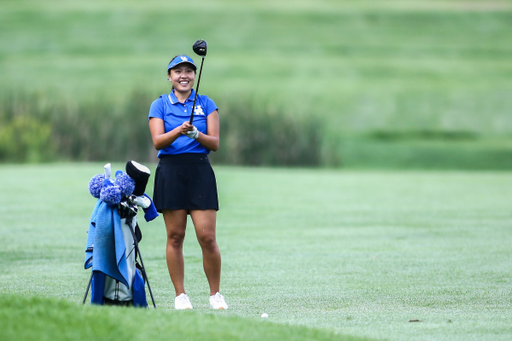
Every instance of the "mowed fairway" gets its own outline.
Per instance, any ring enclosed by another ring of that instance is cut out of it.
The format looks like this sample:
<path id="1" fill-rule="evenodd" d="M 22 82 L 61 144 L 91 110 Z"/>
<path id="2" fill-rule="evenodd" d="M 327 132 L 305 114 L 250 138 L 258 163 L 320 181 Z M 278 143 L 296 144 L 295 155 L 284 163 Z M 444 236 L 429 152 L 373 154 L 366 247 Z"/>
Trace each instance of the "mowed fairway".
<path id="1" fill-rule="evenodd" d="M 235 168 L 215 166 L 221 204 L 218 218 L 218 238 L 223 258 L 222 291 L 231 307 L 225 312 L 211 312 L 208 306 L 208 287 L 202 268 L 200 251 L 192 229 L 188 230 L 185 248 L 187 290 L 195 309 L 191 314 L 172 311 L 173 289 L 167 273 L 164 254 L 165 235 L 162 218 L 147 224 L 140 215 L 139 220 L 144 235 L 141 250 L 158 306 L 157 311 L 132 313 L 127 316 L 144 321 L 136 331 L 143 335 L 157 335 L 144 317 L 148 315 L 156 321 L 180 321 L 184 318 L 215 320 L 226 328 L 238 326 L 232 339 L 244 339 L 243 330 L 256 332 L 255 322 L 261 322 L 260 327 L 280 325 L 283 330 L 296 330 L 294 325 L 324 329 L 323 339 L 330 333 L 382 340 L 512 340 L 511 222 L 512 172 L 396 172 L 253 168 Z M 1 165 L 0 227 L 1 249 L 0 294 L 62 299 L 79 308 L 90 272 L 82 269 L 88 222 L 95 200 L 87 191 L 88 180 L 95 174 L 102 172 L 103 163 L 85 164 Z M 20 333 L 33 328 L 29 320 L 19 320 L 27 325 L 15 327 Z M 104 307 L 110 317 L 124 311 Z M 191 324 L 198 335 L 209 331 Z M 294 339 L 292 332 L 275 337 Z M 314 334 L 298 330 L 302 334 L 315 340 Z M 120 319 L 131 330 L 135 330 L 129 321 Z M 57 309 L 62 305 L 51 305 L 48 314 Z M 113 164 L 113 170 L 122 169 L 124 164 Z M 270 314 L 266 321 L 259 317 L 263 312 Z M 79 317 L 94 315 L 94 311 L 87 311 Z M 87 318 L 74 324 L 89 323 Z M 59 335 L 66 335 L 64 327 Z"/>

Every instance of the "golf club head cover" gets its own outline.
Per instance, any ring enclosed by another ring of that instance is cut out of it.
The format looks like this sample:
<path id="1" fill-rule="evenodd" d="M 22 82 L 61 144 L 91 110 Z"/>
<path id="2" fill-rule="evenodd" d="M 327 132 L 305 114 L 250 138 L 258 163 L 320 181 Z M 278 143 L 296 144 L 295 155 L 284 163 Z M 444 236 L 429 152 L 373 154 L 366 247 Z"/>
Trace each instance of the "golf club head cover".
<path id="1" fill-rule="evenodd" d="M 105 179 L 105 175 L 103 174 L 95 174 L 97 175 L 93 176 L 89 182 L 88 186 L 90 194 L 95 198 L 100 198 L 100 194 L 103 187 L 103 183 Z"/>
<path id="2" fill-rule="evenodd" d="M 103 185 L 103 187 L 100 193 L 100 199 L 104 202 L 111 205 L 116 205 L 120 203 L 122 198 L 121 189 L 119 186 L 115 185 L 113 181 L 110 179 L 105 179 Z"/>
<path id="3" fill-rule="evenodd" d="M 134 180 L 126 173 L 122 171 L 118 170 L 116 173 L 115 184 L 121 188 L 121 192 L 122 196 L 127 197 L 128 197 L 132 194 L 134 190 L 136 185 L 135 180 Z"/>
<path id="4" fill-rule="evenodd" d="M 147 222 L 154 220 L 155 218 L 159 216 L 159 215 L 153 202 L 150 197 L 146 194 L 144 192 L 144 196 L 148 198 L 151 202 L 150 206 L 146 208 L 143 208 L 143 209 L 145 213 L 144 217 Z"/>
<path id="5" fill-rule="evenodd" d="M 136 196 L 140 196 L 144 194 L 150 174 L 150 170 L 145 166 L 135 161 L 132 160 L 127 162 L 126 167 L 126 172 L 135 182 L 135 187 L 132 194 Z"/>

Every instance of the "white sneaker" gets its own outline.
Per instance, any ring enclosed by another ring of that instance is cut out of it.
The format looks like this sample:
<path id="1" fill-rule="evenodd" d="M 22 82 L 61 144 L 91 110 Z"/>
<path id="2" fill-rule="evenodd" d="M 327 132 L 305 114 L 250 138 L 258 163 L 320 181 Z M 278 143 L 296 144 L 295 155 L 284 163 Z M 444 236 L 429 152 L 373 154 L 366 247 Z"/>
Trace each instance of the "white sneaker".
<path id="1" fill-rule="evenodd" d="M 212 309 L 219 310 L 224 310 L 228 309 L 228 305 L 227 305 L 223 296 L 218 292 L 214 295 L 211 295 L 209 300 L 211 305 Z"/>
<path id="2" fill-rule="evenodd" d="M 193 309 L 192 305 L 188 296 L 184 293 L 181 294 L 175 298 L 175 309 L 179 310 L 192 309 Z"/>

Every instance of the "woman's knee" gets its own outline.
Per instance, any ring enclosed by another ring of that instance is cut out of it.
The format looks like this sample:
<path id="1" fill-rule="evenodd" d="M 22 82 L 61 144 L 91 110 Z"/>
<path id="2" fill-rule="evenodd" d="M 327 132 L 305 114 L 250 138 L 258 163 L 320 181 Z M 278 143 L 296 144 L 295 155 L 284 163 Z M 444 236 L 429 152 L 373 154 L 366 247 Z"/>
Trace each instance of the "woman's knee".
<path id="1" fill-rule="evenodd" d="M 185 236 L 187 216 L 186 210 L 164 210 L 163 213 L 167 232 L 167 236 L 168 244 L 174 247 L 181 247 L 183 243 Z"/>
<path id="2" fill-rule="evenodd" d="M 185 235 L 185 233 L 180 231 L 181 232 L 170 232 L 168 233 L 167 242 L 173 247 L 182 247 L 184 241 Z"/>
<path id="3" fill-rule="evenodd" d="M 200 244 L 202 248 L 207 250 L 209 251 L 213 251 L 217 249 L 217 245 L 216 238 L 214 233 L 205 233 L 198 236 L 199 245 Z"/>

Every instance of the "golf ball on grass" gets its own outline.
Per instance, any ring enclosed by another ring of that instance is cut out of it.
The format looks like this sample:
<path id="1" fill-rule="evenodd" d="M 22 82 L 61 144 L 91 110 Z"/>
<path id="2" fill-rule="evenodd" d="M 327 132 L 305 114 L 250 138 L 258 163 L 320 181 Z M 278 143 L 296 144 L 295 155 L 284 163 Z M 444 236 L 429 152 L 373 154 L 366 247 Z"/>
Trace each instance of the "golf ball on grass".
<path id="1" fill-rule="evenodd" d="M 263 318 L 268 318 L 269 315 L 266 313 L 264 313 L 260 316 Z"/>

